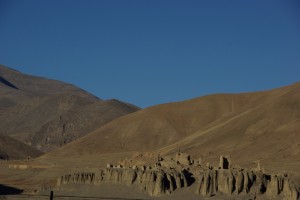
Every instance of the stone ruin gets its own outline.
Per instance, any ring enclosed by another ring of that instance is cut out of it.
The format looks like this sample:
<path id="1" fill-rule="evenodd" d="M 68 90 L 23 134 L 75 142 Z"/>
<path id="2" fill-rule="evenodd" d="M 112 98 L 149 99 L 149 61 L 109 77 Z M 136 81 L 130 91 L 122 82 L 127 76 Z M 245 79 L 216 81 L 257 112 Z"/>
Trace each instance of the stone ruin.
<path id="1" fill-rule="evenodd" d="M 228 156 L 221 155 L 220 158 L 219 168 L 222 169 L 230 169 L 231 167 L 230 163 L 231 165 L 230 155 Z"/>
<path id="2" fill-rule="evenodd" d="M 98 185 L 107 183 L 116 184 L 123 184 L 128 186 L 135 185 L 139 186 L 141 190 L 146 192 L 152 196 L 156 196 L 164 194 L 169 194 L 175 190 L 181 188 L 190 186 L 193 181 L 194 181 L 188 171 L 185 170 L 181 171 L 161 169 L 153 169 L 150 167 L 134 167 L 130 168 L 109 166 L 105 169 L 100 169 L 98 173 L 83 172 L 79 172 L 67 174 L 62 176 L 58 179 L 57 186 L 59 187 L 68 184 L 74 183 L 89 184 Z"/>
<path id="3" fill-rule="evenodd" d="M 171 193 L 176 190 L 192 185 L 196 186 L 196 193 L 202 196 L 209 197 L 217 195 L 225 195 L 229 196 L 236 195 L 246 195 L 248 199 L 254 199 L 259 195 L 265 195 L 268 199 L 280 198 L 286 200 L 299 200 L 299 189 L 295 186 L 290 177 L 286 174 L 269 174 L 259 169 L 252 170 L 232 167 L 230 156 L 220 155 L 219 167 L 214 167 L 209 164 L 205 165 L 201 165 L 201 159 L 198 161 L 193 160 L 187 153 L 176 153 L 175 156 L 166 156 L 162 157 L 158 156 L 155 166 L 135 166 L 127 167 L 120 165 L 114 165 L 108 164 L 106 169 L 99 169 L 98 172 L 82 172 L 72 173 L 61 176 L 58 180 L 57 186 L 59 187 L 65 184 L 75 183 L 99 185 L 107 183 L 123 184 L 128 186 L 132 185 L 136 185 L 152 196 L 157 196 Z"/>
<path id="4" fill-rule="evenodd" d="M 179 152 L 175 154 L 175 157 L 171 156 L 160 157 L 159 156 L 156 164 L 157 165 L 155 166 L 168 168 L 173 169 L 171 168 L 175 169 L 179 167 L 180 166 L 188 166 L 194 164 L 194 160 L 191 159 L 190 155 L 189 155 L 185 153 L 181 153 Z"/>

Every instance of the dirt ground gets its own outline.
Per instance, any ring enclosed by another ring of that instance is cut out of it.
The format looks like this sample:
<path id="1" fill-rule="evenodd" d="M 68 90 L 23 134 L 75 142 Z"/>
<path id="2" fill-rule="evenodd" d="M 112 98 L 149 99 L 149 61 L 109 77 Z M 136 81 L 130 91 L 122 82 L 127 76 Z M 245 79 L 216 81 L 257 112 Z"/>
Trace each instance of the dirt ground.
<path id="1" fill-rule="evenodd" d="M 62 175 L 72 171 L 73 169 L 84 171 L 96 170 L 105 167 L 107 163 L 115 163 L 122 159 L 131 157 L 135 152 L 103 155 L 91 155 L 85 158 L 74 157 L 68 158 L 57 158 L 54 160 L 50 160 L 41 158 L 36 160 L 26 161 L 4 161 L 0 162 L 0 176 L 1 184 L 23 190 L 21 194 L 0 195 L 0 200 L 15 200 L 34 199 L 46 200 L 50 199 L 50 191 L 54 191 L 54 200 L 72 200 L 76 199 L 80 200 L 89 199 L 100 199 L 117 200 L 121 199 L 126 200 L 144 200 L 148 199 L 167 200 L 187 199 L 194 200 L 208 199 L 213 200 L 222 199 L 227 200 L 231 199 L 242 200 L 242 199 L 247 200 L 254 199 L 253 196 L 246 195 L 230 196 L 217 196 L 206 198 L 196 194 L 196 190 L 195 185 L 175 191 L 171 194 L 158 197 L 153 197 L 144 192 L 136 186 L 126 186 L 115 184 L 101 184 L 97 186 L 85 184 L 75 184 L 65 185 L 59 188 L 55 187 L 58 178 Z M 300 163 L 286 163 L 279 166 L 273 166 L 265 163 L 266 168 L 272 168 L 275 170 L 289 169 L 293 170 L 297 183 L 300 183 L 299 169 L 294 169 L 293 166 L 298 166 Z M 264 196 L 257 196 L 255 199 L 264 199 Z"/>

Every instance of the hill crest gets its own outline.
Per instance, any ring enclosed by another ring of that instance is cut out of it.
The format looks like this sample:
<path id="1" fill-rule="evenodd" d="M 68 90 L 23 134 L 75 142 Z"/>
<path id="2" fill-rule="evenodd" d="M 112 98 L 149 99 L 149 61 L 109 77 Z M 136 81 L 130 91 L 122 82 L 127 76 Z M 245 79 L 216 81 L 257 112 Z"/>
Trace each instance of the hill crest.
<path id="1" fill-rule="evenodd" d="M 0 66 L 0 118 L 1 122 L 0 127 L 0 134 L 4 134 L 21 141 L 42 151 L 47 152 L 64 145 L 78 138 L 116 118 L 138 110 L 140 109 L 133 105 L 116 100 L 103 100 L 73 85 L 59 81 L 28 75 L 1 65 Z"/>
<path id="2" fill-rule="evenodd" d="M 295 163 L 300 153 L 299 133 L 300 129 L 300 83 L 267 91 L 237 94 L 215 94 L 175 103 L 164 104 L 144 109 L 117 119 L 94 131 L 80 139 L 42 157 L 50 159 L 57 157 L 79 156 L 83 158 L 88 155 L 94 155 L 127 152 L 151 152 L 160 155 L 167 155 L 178 151 L 187 152 L 194 156 L 198 156 L 206 158 L 214 158 L 224 153 L 229 154 L 239 163 L 252 162 L 260 159 L 278 165 L 280 161 Z"/>

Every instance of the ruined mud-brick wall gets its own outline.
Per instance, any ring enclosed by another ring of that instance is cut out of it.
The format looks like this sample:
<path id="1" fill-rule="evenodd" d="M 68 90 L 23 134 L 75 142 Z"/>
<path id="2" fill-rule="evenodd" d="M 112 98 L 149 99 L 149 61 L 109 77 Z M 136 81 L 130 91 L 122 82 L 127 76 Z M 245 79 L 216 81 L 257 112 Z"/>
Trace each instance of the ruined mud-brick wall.
<path id="1" fill-rule="evenodd" d="M 201 162 L 197 163 L 192 160 L 188 154 L 178 153 L 173 157 L 168 155 L 163 158 L 158 158 L 155 168 L 147 167 L 126 167 L 124 168 L 120 165 L 114 167 L 108 164 L 106 169 L 102 169 L 97 172 L 81 172 L 63 175 L 58 181 L 58 186 L 70 183 L 86 183 L 90 184 L 113 183 L 118 183 L 128 185 L 136 185 L 149 194 L 155 196 L 165 194 L 169 194 L 174 190 L 196 184 L 197 189 L 196 193 L 207 197 L 217 195 L 248 195 L 254 198 L 258 195 L 265 195 L 268 199 L 280 198 L 286 200 L 299 200 L 299 189 L 293 183 L 288 175 L 280 174 L 268 174 L 263 172 L 259 167 L 253 171 L 240 168 L 236 169 L 231 167 L 231 161 L 230 156 L 221 156 L 219 167 L 215 168 L 209 164 L 206 166 L 201 166 Z"/>
<path id="2" fill-rule="evenodd" d="M 159 157 L 158 162 L 157 160 L 157 165 L 166 168 L 177 168 L 181 166 L 188 166 L 194 164 L 194 161 L 189 157 L 191 156 L 185 153 L 176 153 L 175 156 L 176 157 L 170 156 Z"/>
<path id="3" fill-rule="evenodd" d="M 204 196 L 213 196 L 217 194 L 231 195 L 248 194 L 252 196 L 261 195 L 267 195 L 265 196 L 270 199 L 277 198 L 279 195 L 282 199 L 289 200 L 297 200 L 299 197 L 299 192 L 287 175 L 270 175 L 263 173 L 260 171 L 256 172 L 252 171 L 241 170 L 235 169 L 211 169 L 209 170 L 200 170 L 194 173 L 196 180 L 197 190 L 196 192 Z"/>
<path id="4" fill-rule="evenodd" d="M 61 176 L 58 180 L 58 186 L 65 185 L 63 184 L 78 183 L 91 184 L 98 185 L 104 183 L 111 183 L 116 184 L 118 183 L 128 185 L 138 185 L 142 190 L 146 192 L 150 195 L 155 195 L 168 194 L 172 192 L 178 188 L 186 187 L 192 184 L 193 180 L 190 174 L 185 170 L 179 172 L 175 170 L 152 169 L 138 168 L 107 168 L 101 170 L 97 173 L 78 172 Z"/>

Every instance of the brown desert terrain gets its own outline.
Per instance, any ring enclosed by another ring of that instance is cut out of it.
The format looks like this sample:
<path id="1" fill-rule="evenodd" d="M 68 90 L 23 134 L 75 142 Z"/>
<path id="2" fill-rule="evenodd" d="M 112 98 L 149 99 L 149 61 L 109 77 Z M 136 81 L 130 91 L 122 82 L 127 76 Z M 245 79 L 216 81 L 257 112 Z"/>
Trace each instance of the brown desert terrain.
<path id="1" fill-rule="evenodd" d="M 174 153 L 180 150 L 202 158 L 218 158 L 220 154 L 229 154 L 238 163 L 249 164 L 257 160 L 275 164 L 295 162 L 299 167 L 300 149 L 299 137 L 300 125 L 300 83 L 264 92 L 237 94 L 227 94 L 211 95 L 182 102 L 165 104 L 148 108 L 117 119 L 96 130 L 82 138 L 44 156 L 49 159 L 57 157 L 80 156 L 134 151 L 145 152 L 151 152 L 162 155 Z"/>
<path id="2" fill-rule="evenodd" d="M 38 158 L 30 160 L 8 161 L 1 161 L 0 166 L 1 170 L 0 179 L 3 187 L 11 187 L 17 190 L 22 190 L 20 195 L 5 194 L 4 198 L 11 199 L 49 199 L 50 191 L 54 191 L 55 199 L 284 199 L 295 200 L 299 199 L 300 177 L 300 83 L 266 91 L 236 94 L 215 94 L 180 102 L 163 104 L 140 110 L 113 120 L 92 130 L 80 138 L 47 153 Z M 83 114 L 75 116 L 74 124 L 81 123 Z M 117 101 L 107 101 L 115 106 L 124 104 Z M 50 129 L 41 129 L 43 133 Z M 51 122 L 56 124 L 55 120 Z"/>

